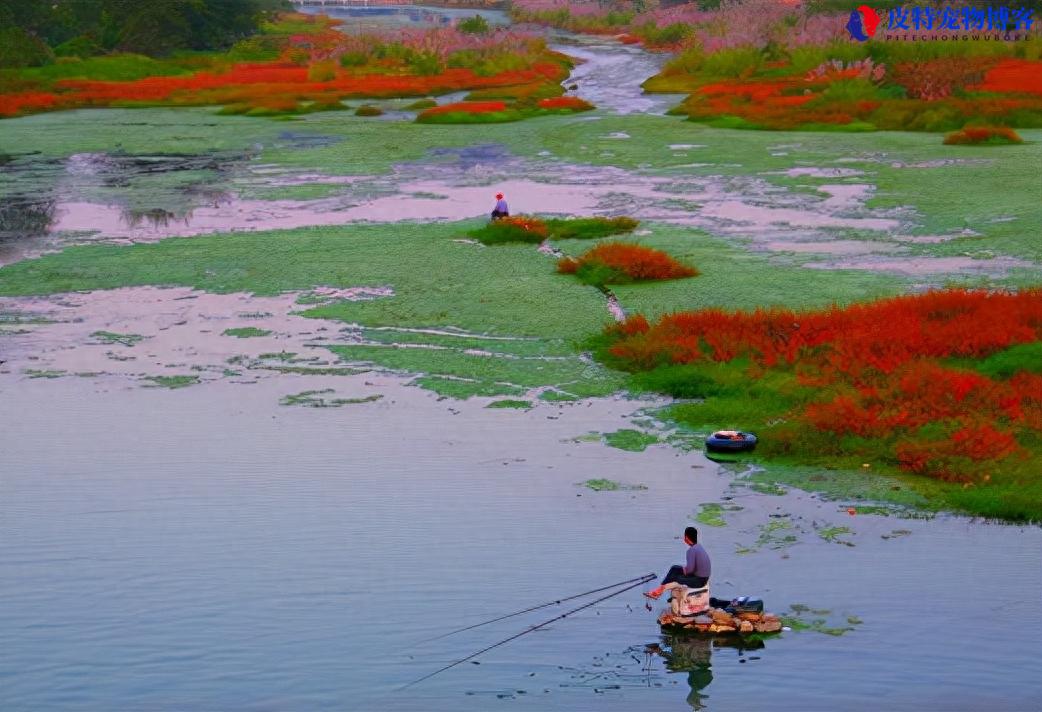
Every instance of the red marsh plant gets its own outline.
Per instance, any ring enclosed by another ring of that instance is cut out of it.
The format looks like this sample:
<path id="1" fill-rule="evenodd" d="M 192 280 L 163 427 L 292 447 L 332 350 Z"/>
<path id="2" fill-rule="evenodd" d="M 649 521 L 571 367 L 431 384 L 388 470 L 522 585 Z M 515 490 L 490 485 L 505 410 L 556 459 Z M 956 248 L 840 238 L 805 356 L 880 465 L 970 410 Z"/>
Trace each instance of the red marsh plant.
<path id="1" fill-rule="evenodd" d="M 549 236 L 549 230 L 544 220 L 531 216 L 519 215 L 494 220 L 481 228 L 469 232 L 468 236 L 488 245 L 517 242 L 528 243 L 541 243 Z"/>
<path id="2" fill-rule="evenodd" d="M 537 102 L 537 107 L 541 109 L 557 111 L 574 112 L 580 112 L 595 109 L 594 105 L 580 98 L 572 96 L 555 97 L 542 99 Z"/>
<path id="3" fill-rule="evenodd" d="M 634 243 L 622 242 L 609 242 L 593 247 L 577 258 L 565 257 L 558 261 L 557 270 L 563 274 L 574 274 L 585 283 L 599 285 L 624 283 L 636 281 L 675 279 L 696 276 L 699 272 L 694 268 L 680 263 L 666 252 Z"/>
<path id="4" fill-rule="evenodd" d="M 979 127 L 966 127 L 961 130 L 947 134 L 944 139 L 944 144 L 951 145 L 998 145 L 1019 144 L 1024 141 L 1015 131 L 1007 127 L 993 127 L 981 126 Z"/>
<path id="5" fill-rule="evenodd" d="M 653 390 L 677 392 L 698 383 L 706 398 L 704 405 L 678 407 L 678 418 L 696 426 L 722 419 L 742 419 L 742 426 L 759 429 L 764 454 L 794 458 L 800 462 L 846 464 L 870 461 L 966 486 L 1003 482 L 1002 502 L 974 499 L 965 506 L 1016 518 L 1042 515 L 1042 498 L 1031 505 L 1023 487 L 1042 487 L 1038 474 L 1042 465 L 1042 288 L 1012 292 L 994 292 L 952 289 L 817 310 L 762 309 L 749 312 L 710 309 L 665 315 L 653 324 L 638 315 L 606 331 L 605 359 L 632 372 Z"/>

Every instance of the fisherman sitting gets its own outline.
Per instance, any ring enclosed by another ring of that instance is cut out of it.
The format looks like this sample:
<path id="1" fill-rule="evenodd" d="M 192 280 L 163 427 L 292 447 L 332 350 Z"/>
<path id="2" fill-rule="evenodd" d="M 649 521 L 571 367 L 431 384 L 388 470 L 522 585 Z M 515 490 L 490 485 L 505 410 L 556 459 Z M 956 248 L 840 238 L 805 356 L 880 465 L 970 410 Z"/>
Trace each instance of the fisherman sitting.
<path id="1" fill-rule="evenodd" d="M 491 215 L 492 220 L 495 220 L 509 216 L 509 209 L 502 193 L 497 193 L 496 198 L 497 201 Z"/>
<path id="2" fill-rule="evenodd" d="M 669 570 L 659 586 L 644 595 L 657 600 L 671 583 L 697 589 L 701 589 L 707 585 L 711 572 L 711 564 L 708 554 L 702 545 L 698 543 L 698 533 L 696 528 L 692 526 L 687 526 L 684 532 L 684 542 L 688 547 L 685 565 L 673 565 Z"/>

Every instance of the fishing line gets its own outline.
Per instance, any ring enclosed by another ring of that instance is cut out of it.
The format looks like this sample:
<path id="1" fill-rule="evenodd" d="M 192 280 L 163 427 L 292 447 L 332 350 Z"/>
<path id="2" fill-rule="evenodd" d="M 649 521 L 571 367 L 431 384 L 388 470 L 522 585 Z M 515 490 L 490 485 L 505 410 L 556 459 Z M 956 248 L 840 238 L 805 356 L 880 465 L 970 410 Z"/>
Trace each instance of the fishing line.
<path id="1" fill-rule="evenodd" d="M 611 589 L 640 580 L 642 582 L 653 574 L 649 574 L 642 577 L 634 578 L 623 581 L 552 601 L 511 613 L 455 630 L 433 637 L 420 640 L 421 643 L 437 640 L 503 620 L 551 606 Z"/>
<path id="2" fill-rule="evenodd" d="M 398 689 L 405 689 L 424 681 L 491 650 L 514 640 L 528 633 L 536 631 L 564 618 L 644 584 L 656 578 L 656 574 L 651 573 L 644 576 L 624 588 L 576 608 L 539 624 L 530 627 L 521 632 L 502 640 L 430 673 L 403 686 Z"/>

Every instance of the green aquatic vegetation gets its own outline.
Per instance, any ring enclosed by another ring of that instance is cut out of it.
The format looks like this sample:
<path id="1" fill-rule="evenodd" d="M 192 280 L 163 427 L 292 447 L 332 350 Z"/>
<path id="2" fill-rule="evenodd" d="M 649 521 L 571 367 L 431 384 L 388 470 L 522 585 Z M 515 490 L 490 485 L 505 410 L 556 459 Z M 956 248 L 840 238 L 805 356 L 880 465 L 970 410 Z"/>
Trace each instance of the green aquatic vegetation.
<path id="1" fill-rule="evenodd" d="M 646 485 L 640 484 L 626 484 L 606 479 L 591 479 L 579 484 L 591 490 L 598 491 L 640 491 L 649 489 Z"/>
<path id="2" fill-rule="evenodd" d="M 632 452 L 642 452 L 649 446 L 660 442 L 659 437 L 654 434 L 631 429 L 622 429 L 609 433 L 603 435 L 604 442 L 611 447 Z"/>
<path id="3" fill-rule="evenodd" d="M 410 381 L 408 385 L 415 386 L 432 391 L 440 396 L 464 400 L 474 396 L 492 396 L 521 395 L 525 394 L 525 389 L 514 385 L 459 378 L 451 378 L 439 376 L 421 376 Z"/>
<path id="4" fill-rule="evenodd" d="M 136 357 L 123 355 L 110 351 L 105 354 L 107 358 L 111 360 L 123 362 L 124 361 L 136 360 Z"/>
<path id="5" fill-rule="evenodd" d="M 284 362 L 292 362 L 300 360 L 296 352 L 291 352 L 281 351 L 279 352 L 269 352 L 260 354 L 258 358 L 262 360 L 274 360 Z M 238 358 L 242 359 L 245 357 L 240 357 Z"/>
<path id="6" fill-rule="evenodd" d="M 782 625 L 790 628 L 794 631 L 812 631 L 832 636 L 839 637 L 856 629 L 852 626 L 839 626 L 829 627 L 825 619 L 815 619 L 807 620 L 793 616 L 781 616 Z"/>
<path id="7" fill-rule="evenodd" d="M 833 636 L 841 636 L 848 632 L 855 630 L 855 626 L 862 624 L 862 620 L 857 615 L 848 615 L 844 617 L 846 625 L 829 625 L 829 618 L 832 614 L 831 610 L 814 608 L 798 603 L 790 605 L 791 615 L 785 615 L 781 617 L 783 625 L 788 627 L 795 631 L 811 631 Z"/>
<path id="8" fill-rule="evenodd" d="M 35 379 L 39 378 L 52 379 L 59 378 L 68 374 L 65 370 L 30 369 L 26 369 L 22 372 L 29 377 Z"/>
<path id="9" fill-rule="evenodd" d="M 251 338 L 268 336 L 272 334 L 272 331 L 253 327 L 238 327 L 224 330 L 223 335 L 239 338 Z"/>
<path id="10" fill-rule="evenodd" d="M 758 493 L 774 496 L 781 496 L 787 494 L 787 489 L 775 483 L 769 482 L 753 482 L 747 485 L 749 489 Z"/>
<path id="11" fill-rule="evenodd" d="M 262 200 L 287 200 L 308 201 L 324 199 L 344 192 L 344 186 L 336 183 L 313 182 L 299 185 L 288 185 L 265 187 L 253 187 L 239 191 L 239 197 Z"/>
<path id="12" fill-rule="evenodd" d="M 839 537 L 854 533 L 849 527 L 841 526 L 832 526 L 824 528 L 818 530 L 819 537 L 826 542 L 841 544 L 852 547 L 855 546 L 852 542 L 839 538 Z"/>
<path id="13" fill-rule="evenodd" d="M 147 337 L 136 334 L 123 334 L 105 331 L 95 331 L 89 335 L 101 344 L 119 344 L 124 346 L 131 347 L 144 340 Z"/>
<path id="14" fill-rule="evenodd" d="M 186 387 L 200 383 L 200 377 L 193 375 L 182 375 L 164 376 L 147 376 L 144 380 L 151 381 L 153 385 L 147 387 L 161 387 L 171 389 L 177 389 Z"/>
<path id="15" fill-rule="evenodd" d="M 28 314 L 17 312 L 4 312 L 0 311 L 0 326 L 13 325 L 39 325 L 56 323 L 55 321 L 38 315 Z"/>
<path id="16" fill-rule="evenodd" d="M 335 389 L 330 389 L 304 391 L 300 393 L 287 395 L 280 400 L 280 404 L 286 406 L 302 406 L 319 408 L 338 407 L 346 405 L 374 402 L 383 398 L 381 394 L 373 394 L 365 397 L 343 398 L 326 398 L 327 394 L 335 393 Z"/>
<path id="17" fill-rule="evenodd" d="M 533 405 L 531 401 L 526 400 L 504 399 L 487 404 L 486 408 L 505 409 L 531 409 Z"/>
<path id="18" fill-rule="evenodd" d="M 726 526 L 726 522 L 723 517 L 725 510 L 722 504 L 714 503 L 704 503 L 700 505 L 700 511 L 693 517 L 695 521 L 708 526 L 717 527 L 721 527 Z"/>
<path id="19" fill-rule="evenodd" d="M 747 546 L 740 544 L 736 546 L 736 554 L 747 554 L 754 553 L 760 549 L 767 548 L 774 550 L 784 549 L 798 542 L 798 537 L 790 532 L 796 529 L 795 525 L 791 522 L 788 514 L 759 526 L 759 534 L 754 544 Z"/>
<path id="20" fill-rule="evenodd" d="M 1037 373 L 1042 373 L 1042 340 L 1030 343 L 1019 344 L 994 354 L 972 365 L 980 372 L 992 378 L 1007 379 L 1021 371 Z"/>
<path id="21" fill-rule="evenodd" d="M 639 221 L 629 217 L 622 216 L 610 218 L 599 217 L 577 218 L 552 218 L 544 221 L 551 239 L 595 239 L 633 232 L 639 225 Z"/>

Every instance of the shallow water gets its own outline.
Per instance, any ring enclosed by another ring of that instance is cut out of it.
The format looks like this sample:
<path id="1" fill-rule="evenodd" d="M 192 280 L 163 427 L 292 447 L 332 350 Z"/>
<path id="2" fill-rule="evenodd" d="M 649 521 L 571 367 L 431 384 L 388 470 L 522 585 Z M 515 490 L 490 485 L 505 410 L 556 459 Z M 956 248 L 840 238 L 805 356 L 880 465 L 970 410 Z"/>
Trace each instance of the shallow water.
<path id="1" fill-rule="evenodd" d="M 845 514 L 839 506 L 802 495 L 775 497 L 730 489 L 740 506 L 725 528 L 701 528 L 714 562 L 714 594 L 761 594 L 773 611 L 801 602 L 865 621 L 840 638 L 813 632 L 785 633 L 753 652 L 689 642 L 684 652 L 668 646 L 636 590 L 410 688 L 401 686 L 471 652 L 561 612 L 560 607 L 438 641 L 421 640 L 508 611 L 662 568 L 683 553 L 674 533 L 703 501 L 719 501 L 730 480 L 698 454 L 681 455 L 661 445 L 634 454 L 569 438 L 623 427 L 640 402 L 606 400 L 512 412 L 484 410 L 481 401 L 442 401 L 389 377 L 367 374 L 346 378 L 283 376 L 249 385 L 211 384 L 172 391 L 135 387 L 116 377 L 34 380 L 0 374 L 5 409 L 20 416 L 5 423 L 0 523 L 0 695 L 5 709 L 490 709 L 785 709 L 798 710 L 1029 709 L 1042 691 L 1035 669 L 1040 635 L 1042 529 L 985 525 L 954 517 L 925 521 Z M 331 386 L 344 395 L 384 395 L 383 400 L 333 409 L 279 407 L 281 395 Z M 800 541 L 791 547 L 739 555 L 773 514 L 789 514 Z M 662 657 L 644 655 L 644 645 L 655 642 L 700 661 L 693 669 L 669 672 Z M 574 483 L 601 477 L 649 486 L 646 491 L 594 493 Z M 853 549 L 817 537 L 812 524 L 848 526 Z M 896 528 L 910 533 L 884 540 Z"/>
<path id="2" fill-rule="evenodd" d="M 663 53 L 653 53 L 633 45 L 626 45 L 613 39 L 561 33 L 554 33 L 552 48 L 558 51 L 581 60 L 565 83 L 569 94 L 579 96 L 603 110 L 617 114 L 663 114 L 682 100 L 685 95 L 659 94 L 644 94 L 641 85 L 645 80 L 657 74 L 670 55 Z"/>

